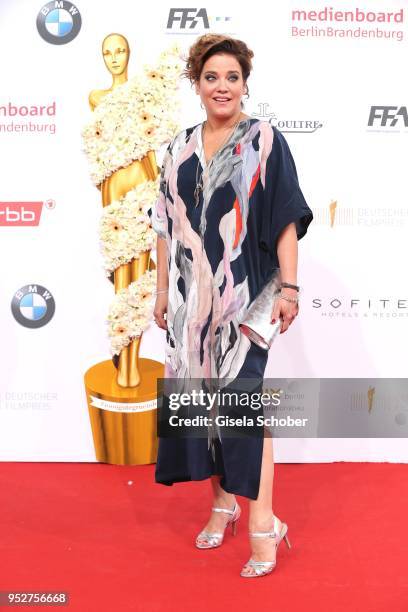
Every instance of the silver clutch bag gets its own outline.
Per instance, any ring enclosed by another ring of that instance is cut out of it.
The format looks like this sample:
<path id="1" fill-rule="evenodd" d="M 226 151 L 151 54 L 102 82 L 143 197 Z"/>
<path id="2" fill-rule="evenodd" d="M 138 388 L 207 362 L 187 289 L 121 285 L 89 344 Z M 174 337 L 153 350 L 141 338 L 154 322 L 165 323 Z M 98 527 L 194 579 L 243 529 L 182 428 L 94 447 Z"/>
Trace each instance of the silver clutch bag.
<path id="1" fill-rule="evenodd" d="M 250 305 L 244 318 L 239 325 L 241 331 L 253 342 L 262 348 L 267 349 L 271 347 L 273 341 L 280 332 L 281 320 L 279 317 L 273 325 L 271 322 L 272 312 L 279 292 L 281 279 L 280 268 L 275 268 L 271 278 L 259 294 Z"/>

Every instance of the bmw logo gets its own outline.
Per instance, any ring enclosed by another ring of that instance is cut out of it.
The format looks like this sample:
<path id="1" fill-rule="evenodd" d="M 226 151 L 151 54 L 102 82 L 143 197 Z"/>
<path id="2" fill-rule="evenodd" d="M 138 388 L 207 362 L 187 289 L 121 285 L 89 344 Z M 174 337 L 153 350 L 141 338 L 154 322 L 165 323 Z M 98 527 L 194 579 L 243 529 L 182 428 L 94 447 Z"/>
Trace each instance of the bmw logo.
<path id="1" fill-rule="evenodd" d="M 18 290 L 13 297 L 11 304 L 11 310 L 16 321 L 25 327 L 30 328 L 38 328 L 47 324 L 53 317 L 55 310 L 55 302 L 51 293 L 43 286 L 33 284 L 22 287 Z"/>
<path id="2" fill-rule="evenodd" d="M 46 42 L 58 45 L 65 44 L 72 41 L 80 31 L 82 22 L 80 13 L 76 6 L 70 2 L 63 0 L 54 0 L 45 4 L 41 9 L 37 17 L 37 28 L 40 35 Z"/>

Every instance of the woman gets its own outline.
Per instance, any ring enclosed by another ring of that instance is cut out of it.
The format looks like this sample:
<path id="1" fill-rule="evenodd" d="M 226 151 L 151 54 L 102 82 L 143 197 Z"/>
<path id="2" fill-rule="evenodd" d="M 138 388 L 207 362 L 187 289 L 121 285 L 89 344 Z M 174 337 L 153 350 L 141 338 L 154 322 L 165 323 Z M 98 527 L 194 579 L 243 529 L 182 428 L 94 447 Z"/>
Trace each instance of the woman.
<path id="1" fill-rule="evenodd" d="M 252 342 L 238 329 L 248 307 L 266 283 L 274 268 L 280 267 L 282 284 L 286 284 L 275 304 L 271 319 L 282 318 L 281 333 L 285 332 L 298 313 L 297 294 L 297 240 L 304 236 L 313 217 L 299 187 L 294 162 L 284 136 L 267 122 L 248 117 L 242 110 L 253 55 L 244 42 L 222 35 L 203 35 L 191 46 L 185 73 L 194 85 L 207 116 L 203 123 L 180 132 L 169 146 L 162 165 L 160 195 L 152 213 L 152 224 L 157 234 L 157 298 L 154 313 L 156 324 L 166 331 L 165 378 L 222 378 L 263 377 L 269 353 Z M 221 545 L 226 527 L 230 523 L 234 533 L 241 511 L 234 495 L 249 497 L 249 530 L 252 556 L 240 573 L 245 577 L 261 576 L 271 572 L 274 567 L 277 546 L 284 537 L 288 546 L 287 525 L 279 520 L 272 512 L 273 451 L 271 438 L 252 436 L 235 438 L 222 437 L 214 439 L 164 437 L 160 439 L 155 481 L 169 486 L 175 482 L 211 478 L 214 502 L 208 522 L 195 541 L 198 548 L 213 548 Z"/>

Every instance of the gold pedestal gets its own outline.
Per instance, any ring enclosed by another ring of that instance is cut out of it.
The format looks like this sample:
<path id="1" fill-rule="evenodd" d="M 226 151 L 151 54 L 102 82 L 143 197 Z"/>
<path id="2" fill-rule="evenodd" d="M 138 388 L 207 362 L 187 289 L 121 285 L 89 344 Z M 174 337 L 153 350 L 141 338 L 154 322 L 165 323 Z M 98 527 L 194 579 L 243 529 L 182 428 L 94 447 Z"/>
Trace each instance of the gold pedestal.
<path id="1" fill-rule="evenodd" d="M 117 372 L 111 360 L 104 361 L 91 367 L 85 374 L 84 378 L 96 456 L 97 460 L 102 462 L 119 465 L 140 465 L 154 463 L 157 458 L 157 379 L 164 377 L 164 364 L 145 358 L 139 358 L 139 366 L 141 374 L 140 384 L 136 387 L 123 388 L 116 383 Z"/>

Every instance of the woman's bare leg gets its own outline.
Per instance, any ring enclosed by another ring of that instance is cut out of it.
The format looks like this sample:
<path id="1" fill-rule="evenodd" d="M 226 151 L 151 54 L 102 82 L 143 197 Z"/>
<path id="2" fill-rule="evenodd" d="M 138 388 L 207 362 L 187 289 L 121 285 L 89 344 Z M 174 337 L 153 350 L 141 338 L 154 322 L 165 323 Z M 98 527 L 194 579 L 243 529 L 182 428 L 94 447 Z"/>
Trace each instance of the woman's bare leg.
<path id="1" fill-rule="evenodd" d="M 273 492 L 274 468 L 273 443 L 273 439 L 270 437 L 264 439 L 259 492 L 257 500 L 249 500 L 249 531 L 254 532 L 271 531 L 273 528 L 273 508 L 272 504 Z M 252 558 L 256 561 L 275 561 L 275 540 L 270 538 L 250 538 L 250 543 L 252 554 Z"/>
<path id="2" fill-rule="evenodd" d="M 218 508 L 233 509 L 235 502 L 235 495 L 228 493 L 221 488 L 220 483 L 220 476 L 211 476 L 211 482 L 213 493 L 213 506 Z M 203 530 L 207 531 L 211 533 L 218 532 L 222 532 L 225 527 L 227 522 L 230 517 L 227 513 L 221 513 L 211 512 L 210 518 Z"/>

